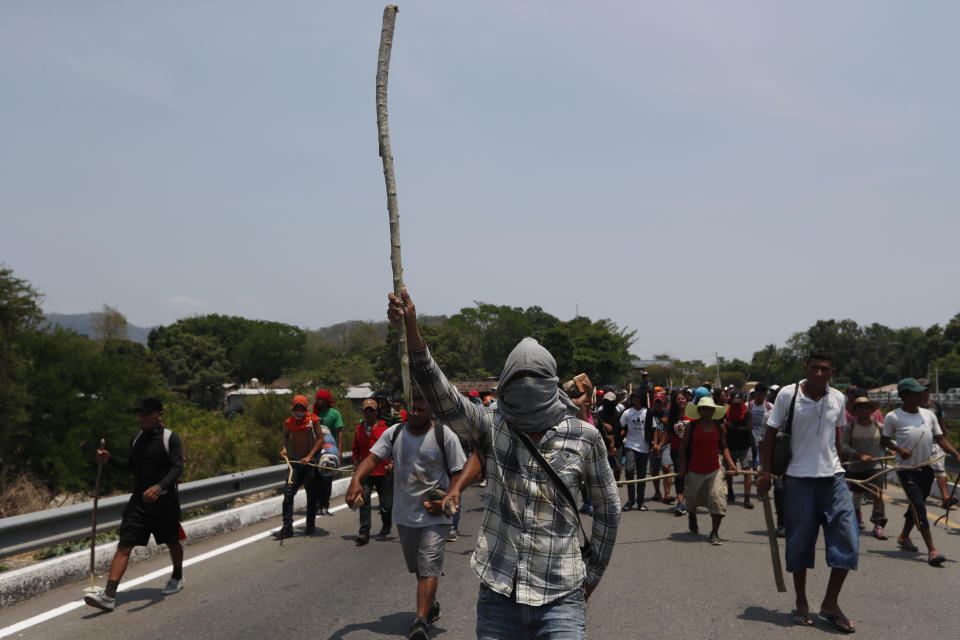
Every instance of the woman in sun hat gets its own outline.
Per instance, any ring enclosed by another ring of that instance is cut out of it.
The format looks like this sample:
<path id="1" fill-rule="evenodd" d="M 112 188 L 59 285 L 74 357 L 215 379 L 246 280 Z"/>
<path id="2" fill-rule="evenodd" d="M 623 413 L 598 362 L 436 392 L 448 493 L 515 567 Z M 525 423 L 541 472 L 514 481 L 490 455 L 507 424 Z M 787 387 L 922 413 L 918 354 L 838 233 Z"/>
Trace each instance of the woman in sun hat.
<path id="1" fill-rule="evenodd" d="M 854 399 L 851 409 L 854 419 L 845 425 L 842 432 L 842 454 L 850 462 L 847 466 L 847 477 L 851 479 L 862 480 L 874 475 L 881 469 L 881 464 L 873 459 L 885 456 L 886 452 L 880 443 L 882 428 L 871 415 L 877 407 L 867 396 L 862 395 Z M 873 479 L 870 483 L 878 490 L 873 495 L 873 511 L 870 519 L 874 526 L 873 533 L 876 538 L 882 540 L 888 539 L 883 529 L 887 522 L 882 495 L 883 481 L 881 476 Z M 849 483 L 853 496 L 854 505 L 858 522 L 861 529 L 865 528 L 862 517 L 861 508 L 865 490 L 854 483 Z"/>
<path id="2" fill-rule="evenodd" d="M 720 464 L 720 455 L 731 469 L 735 467 L 728 448 L 722 427 L 717 421 L 725 416 L 728 407 L 716 404 L 710 396 L 705 396 L 696 405 L 688 404 L 684 413 L 691 421 L 684 434 L 679 451 L 678 476 L 685 479 L 685 495 L 689 528 L 692 533 L 699 533 L 696 515 L 697 506 L 704 505 L 711 513 L 712 529 L 708 539 L 715 545 L 720 545 L 719 526 L 726 512 L 726 500 L 724 474 Z"/>

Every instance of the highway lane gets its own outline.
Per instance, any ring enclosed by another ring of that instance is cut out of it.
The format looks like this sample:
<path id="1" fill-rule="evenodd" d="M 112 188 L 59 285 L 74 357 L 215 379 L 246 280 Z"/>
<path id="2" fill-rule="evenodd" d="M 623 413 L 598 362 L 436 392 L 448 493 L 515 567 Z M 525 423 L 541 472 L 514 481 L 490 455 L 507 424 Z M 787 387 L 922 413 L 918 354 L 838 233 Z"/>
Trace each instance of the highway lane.
<path id="1" fill-rule="evenodd" d="M 313 638 L 404 638 L 413 616 L 415 579 L 405 571 L 396 537 L 356 548 L 357 514 L 344 509 L 319 521 L 321 536 L 296 537 L 281 544 L 268 535 L 185 568 L 186 589 L 165 599 L 158 592 L 167 578 L 168 558 L 157 558 L 131 566 L 127 580 L 159 571 L 161 575 L 118 594 L 118 610 L 107 615 L 83 605 L 10 637 L 77 640 L 84 638 L 275 638 L 303 635 Z M 667 506 L 654 504 L 649 512 L 625 512 L 613 562 L 588 607 L 588 630 L 594 638 L 739 638 L 774 633 L 779 637 L 808 637 L 817 631 L 793 626 L 789 618 L 794 594 L 775 592 L 761 508 L 746 511 L 738 500 L 721 527 L 722 547 L 710 546 L 705 537 L 686 533 L 686 519 L 672 517 Z M 893 538 L 883 542 L 862 535 L 860 570 L 850 575 L 840 601 L 863 637 L 889 637 L 896 632 L 935 637 L 955 636 L 956 589 L 960 584 L 960 530 L 940 527 L 933 533 L 938 546 L 950 559 L 942 569 L 928 567 L 924 555 L 899 552 Z M 477 582 L 468 564 L 475 537 L 468 535 L 449 545 L 439 592 L 443 615 L 433 629 L 433 638 L 473 638 Z M 0 629 L 78 599 L 85 582 L 55 590 L 0 612 Z M 275 520 L 187 547 L 187 560 L 277 528 L 280 520 Z M 827 576 L 821 544 L 816 568 L 808 575 L 811 606 L 819 604 Z M 461 528 L 472 534 L 479 523 L 480 488 L 469 489 Z M 892 532 L 901 521 L 903 506 L 888 506 Z M 701 515 L 701 531 L 708 530 L 707 515 Z"/>

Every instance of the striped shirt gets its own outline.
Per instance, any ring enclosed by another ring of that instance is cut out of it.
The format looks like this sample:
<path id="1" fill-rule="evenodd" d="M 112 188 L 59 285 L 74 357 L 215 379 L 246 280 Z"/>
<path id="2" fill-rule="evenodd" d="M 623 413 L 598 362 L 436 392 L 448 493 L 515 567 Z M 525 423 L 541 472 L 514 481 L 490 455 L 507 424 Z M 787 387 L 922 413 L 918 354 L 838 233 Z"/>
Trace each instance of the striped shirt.
<path id="1" fill-rule="evenodd" d="M 481 526 L 471 564 L 480 581 L 492 590 L 525 605 L 540 606 L 561 598 L 586 584 L 597 585 L 612 555 L 620 514 L 619 496 L 608 461 L 605 442 L 595 427 L 572 417 L 547 430 L 537 446 L 573 495 L 577 495 L 582 481 L 587 485 L 595 511 L 591 534 L 592 553 L 585 566 L 579 547 L 577 514 L 515 434 L 498 411 L 468 402 L 447 379 L 426 350 L 410 352 L 411 372 L 437 418 L 447 423 L 463 438 L 473 440 L 484 454 L 488 480 Z"/>

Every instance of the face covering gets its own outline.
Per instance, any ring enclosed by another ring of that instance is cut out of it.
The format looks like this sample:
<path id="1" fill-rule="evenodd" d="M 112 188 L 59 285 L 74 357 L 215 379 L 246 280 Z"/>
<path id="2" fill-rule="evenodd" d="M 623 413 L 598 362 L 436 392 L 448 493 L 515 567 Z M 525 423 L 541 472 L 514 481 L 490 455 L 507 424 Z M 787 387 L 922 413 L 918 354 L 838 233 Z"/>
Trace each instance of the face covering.
<path id="1" fill-rule="evenodd" d="M 294 417 L 301 420 L 306 416 L 306 412 L 304 411 L 294 411 L 293 413 Z"/>
<path id="2" fill-rule="evenodd" d="M 513 350 L 508 357 L 501 375 L 499 388 L 498 409 L 511 428 L 523 432 L 543 431 L 553 427 L 569 416 L 576 416 L 579 410 L 558 386 L 559 379 L 556 374 L 556 363 L 552 355 L 533 338 L 524 338 Z M 529 372 L 531 376 L 517 377 L 520 372 Z"/>

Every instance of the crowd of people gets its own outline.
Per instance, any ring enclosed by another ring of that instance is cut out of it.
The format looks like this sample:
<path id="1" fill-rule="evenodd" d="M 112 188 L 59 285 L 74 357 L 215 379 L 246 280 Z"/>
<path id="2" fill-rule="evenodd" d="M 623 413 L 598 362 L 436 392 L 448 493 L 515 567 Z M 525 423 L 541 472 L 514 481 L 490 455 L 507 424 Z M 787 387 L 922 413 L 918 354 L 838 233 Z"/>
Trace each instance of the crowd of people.
<path id="1" fill-rule="evenodd" d="M 929 381 L 905 378 L 897 385 L 902 404 L 884 415 L 864 391 L 851 384 L 842 391 L 828 384 L 835 371 L 829 351 L 811 350 L 798 383 L 661 388 L 643 371 L 639 384 L 625 388 L 594 384 L 585 373 L 561 384 L 553 356 L 532 338 L 522 340 L 507 357 L 495 396 L 464 395 L 443 375 L 419 332 L 414 304 L 405 291 L 402 299 L 391 294 L 387 317 L 407 332 L 415 391 L 409 411 L 383 397 L 363 400 L 352 447 L 355 469 L 344 500 L 359 511 L 358 547 L 370 543 L 373 491 L 378 494 L 381 538 L 395 526 L 406 568 L 416 576 L 416 613 L 407 638 L 425 640 L 441 609 L 437 598 L 446 542 L 456 540 L 461 492 L 481 477 L 485 504 L 471 564 L 479 580 L 476 632 L 477 638 L 586 637 L 585 603 L 599 584 L 612 555 L 620 519 L 627 511 L 649 512 L 648 500 L 664 503 L 699 536 L 698 510 L 710 515 L 709 543 L 721 545 L 721 522 L 732 504 L 753 510 L 754 490 L 764 497 L 773 489 L 777 536 L 785 539 L 786 570 L 792 574 L 797 601 L 791 618 L 798 625 L 814 624 L 806 593 L 806 572 L 814 566 L 815 545 L 822 528 L 830 576 L 818 615 L 846 633 L 856 629 L 839 607 L 839 594 L 849 571 L 858 568 L 860 532 L 869 527 L 878 540 L 888 540 L 883 484 L 889 469 L 896 471 L 909 503 L 896 544 L 907 553 L 920 551 L 910 537 L 915 528 L 926 546 L 928 564 L 941 567 L 946 557 L 935 548 L 925 504 L 936 481 L 945 508 L 957 502 L 947 492 L 943 455 L 960 456 L 945 436 L 944 410 L 929 398 Z M 110 611 L 132 547 L 154 539 L 169 544 L 174 571 L 163 592 L 169 596 L 184 588 L 176 481 L 183 469 L 181 441 L 162 423 L 163 404 L 150 398 L 138 407 L 143 435 L 133 439 L 128 460 L 98 450 L 99 460 L 133 472 L 135 489 L 121 526 L 121 539 L 105 591 L 86 596 L 87 604 Z M 306 534 L 313 533 L 316 517 L 329 513 L 331 475 L 342 446 L 343 421 L 328 390 L 320 389 L 311 408 L 305 395 L 295 396 L 283 430 L 282 454 L 292 468 L 284 492 L 280 538 L 292 537 L 293 498 L 302 485 L 307 491 Z M 863 500 L 870 502 L 869 526 L 863 516 Z M 786 442 L 787 461 L 781 461 L 779 442 Z"/>

